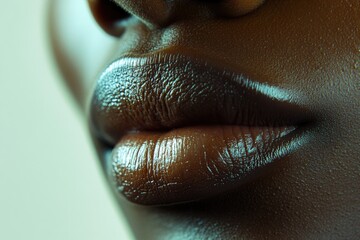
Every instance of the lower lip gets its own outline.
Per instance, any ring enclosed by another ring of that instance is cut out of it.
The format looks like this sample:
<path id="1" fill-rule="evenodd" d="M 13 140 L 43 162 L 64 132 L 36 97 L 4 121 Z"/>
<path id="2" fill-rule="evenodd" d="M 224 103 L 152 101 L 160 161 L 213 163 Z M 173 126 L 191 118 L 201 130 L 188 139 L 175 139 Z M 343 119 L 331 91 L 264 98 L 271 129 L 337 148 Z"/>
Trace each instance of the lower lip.
<path id="1" fill-rule="evenodd" d="M 281 158 L 295 150 L 301 145 L 301 131 L 295 127 L 254 127 L 232 126 L 198 126 L 175 129 L 167 132 L 136 132 L 126 134 L 114 148 L 112 158 L 112 168 L 117 190 L 132 202 L 145 205 L 161 205 L 192 201 L 209 197 L 237 187 L 246 182 L 260 169 Z"/>

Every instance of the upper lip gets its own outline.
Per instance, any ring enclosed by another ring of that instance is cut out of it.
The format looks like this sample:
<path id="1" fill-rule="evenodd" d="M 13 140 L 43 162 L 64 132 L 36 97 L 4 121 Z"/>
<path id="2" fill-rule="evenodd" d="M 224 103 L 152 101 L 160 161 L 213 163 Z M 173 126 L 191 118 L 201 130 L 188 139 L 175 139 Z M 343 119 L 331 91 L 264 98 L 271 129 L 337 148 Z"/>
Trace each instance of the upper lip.
<path id="1" fill-rule="evenodd" d="M 311 113 L 305 108 L 293 103 L 297 101 L 299 97 L 282 88 L 269 85 L 263 82 L 251 80 L 246 74 L 232 72 L 202 60 L 181 55 L 159 53 L 140 57 L 127 56 L 113 62 L 103 73 L 97 83 L 91 105 L 91 118 L 93 130 L 97 137 L 111 145 L 117 143 L 126 132 L 146 130 L 151 131 L 162 131 L 187 126 L 216 124 L 226 125 L 255 126 L 296 126 L 304 124 L 311 120 Z"/>

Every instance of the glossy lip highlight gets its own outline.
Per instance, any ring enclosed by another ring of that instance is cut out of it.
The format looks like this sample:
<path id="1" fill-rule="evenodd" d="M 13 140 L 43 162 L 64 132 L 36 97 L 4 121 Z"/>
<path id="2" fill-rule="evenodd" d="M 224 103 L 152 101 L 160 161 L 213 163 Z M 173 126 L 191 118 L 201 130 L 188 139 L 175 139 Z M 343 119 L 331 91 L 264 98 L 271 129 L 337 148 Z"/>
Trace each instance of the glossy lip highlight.
<path id="1" fill-rule="evenodd" d="M 105 142 L 116 145 L 113 151 L 113 176 L 118 190 L 130 201 L 146 205 L 172 204 L 205 198 L 239 186 L 255 176 L 262 168 L 292 152 L 302 144 L 302 126 L 309 121 L 309 112 L 302 108 L 291 103 L 293 96 L 286 91 L 263 83 L 253 81 L 241 74 L 235 74 L 202 61 L 179 55 L 159 54 L 141 58 L 123 58 L 110 65 L 100 78 L 96 87 L 91 110 L 93 132 Z"/>

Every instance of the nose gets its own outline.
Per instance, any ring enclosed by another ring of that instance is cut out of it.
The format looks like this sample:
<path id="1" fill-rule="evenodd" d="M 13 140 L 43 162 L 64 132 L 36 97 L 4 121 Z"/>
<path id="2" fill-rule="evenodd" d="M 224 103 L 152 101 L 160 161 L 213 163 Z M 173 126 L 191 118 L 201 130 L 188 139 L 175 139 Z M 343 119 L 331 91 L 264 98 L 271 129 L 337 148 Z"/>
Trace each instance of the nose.
<path id="1" fill-rule="evenodd" d="M 186 19 L 197 18 L 224 17 L 238 17 L 249 13 L 255 10 L 264 3 L 265 0 L 88 0 L 91 8 L 96 20 L 103 29 L 109 33 L 116 36 L 121 32 L 118 27 L 119 22 L 130 15 L 134 16 L 141 20 L 143 23 L 152 28 L 160 28 L 170 24 L 175 21 Z"/>
<path id="2" fill-rule="evenodd" d="M 131 15 L 118 5 L 114 0 L 88 0 L 89 5 L 92 13 L 96 21 L 101 28 L 111 35 L 116 36 L 121 36 L 123 28 L 119 26 L 120 22 Z"/>

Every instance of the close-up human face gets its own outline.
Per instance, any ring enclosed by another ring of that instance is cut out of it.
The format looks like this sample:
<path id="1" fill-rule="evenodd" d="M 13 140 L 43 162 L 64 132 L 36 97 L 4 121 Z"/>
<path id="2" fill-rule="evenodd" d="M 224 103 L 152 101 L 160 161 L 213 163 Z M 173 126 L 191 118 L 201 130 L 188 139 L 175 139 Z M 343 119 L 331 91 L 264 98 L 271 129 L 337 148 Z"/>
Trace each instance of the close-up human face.
<path id="1" fill-rule="evenodd" d="M 98 78 L 82 80 L 91 82 L 94 87 L 83 97 L 91 99 L 86 106 L 91 133 L 106 174 L 137 238 L 144 239 L 359 239 L 360 207 L 360 120 L 360 2 L 356 0 L 287 0 L 248 1 L 244 0 L 208 1 L 189 0 L 185 1 L 136 1 L 116 0 L 112 3 L 102 0 L 89 1 L 95 19 L 104 30 L 116 38 L 110 50 L 106 46 L 106 63 L 99 66 Z"/>

